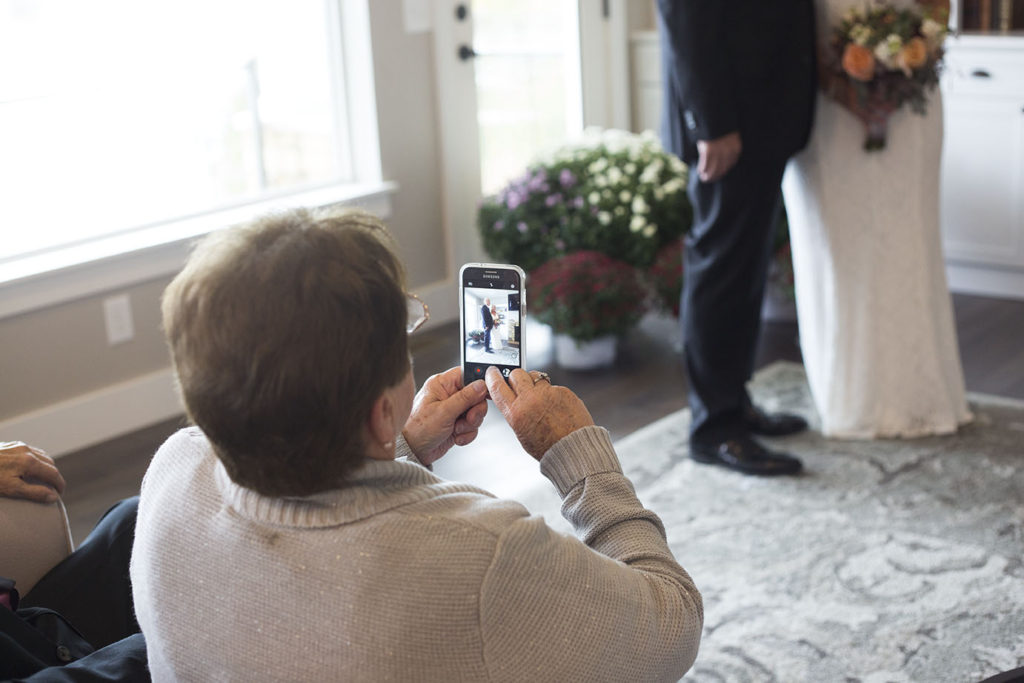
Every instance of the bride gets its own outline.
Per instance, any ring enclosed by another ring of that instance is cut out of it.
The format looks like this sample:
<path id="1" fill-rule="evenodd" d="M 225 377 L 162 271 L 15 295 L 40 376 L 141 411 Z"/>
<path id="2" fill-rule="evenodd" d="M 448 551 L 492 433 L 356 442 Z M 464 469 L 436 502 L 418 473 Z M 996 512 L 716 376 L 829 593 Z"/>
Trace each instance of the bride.
<path id="1" fill-rule="evenodd" d="M 842 438 L 912 437 L 953 432 L 970 419 L 939 235 L 938 192 L 943 123 L 940 95 L 937 88 L 928 97 L 925 117 L 904 106 L 890 115 L 885 149 L 864 151 L 865 127 L 854 113 L 819 94 L 813 133 L 807 148 L 790 163 L 782 185 L 790 228 L 801 346 L 811 391 L 822 421 L 823 435 Z M 819 46 L 828 46 L 832 28 L 852 5 L 863 6 L 858 0 L 817 0 Z M 894 4 L 905 7 L 915 3 L 897 0 Z"/>

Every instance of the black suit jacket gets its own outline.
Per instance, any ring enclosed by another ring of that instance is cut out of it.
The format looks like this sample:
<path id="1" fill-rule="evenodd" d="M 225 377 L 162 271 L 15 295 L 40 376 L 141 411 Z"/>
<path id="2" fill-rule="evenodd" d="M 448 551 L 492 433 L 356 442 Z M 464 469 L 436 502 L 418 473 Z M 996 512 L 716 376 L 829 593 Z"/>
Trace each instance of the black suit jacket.
<path id="1" fill-rule="evenodd" d="M 740 131 L 744 154 L 777 159 L 790 156 L 807 144 L 812 119 L 816 84 L 813 0 L 657 0 L 664 80 L 663 137 L 667 148 L 691 164 L 697 159 L 696 141 L 714 139 L 733 131 Z"/>
<path id="2" fill-rule="evenodd" d="M 481 311 L 484 327 L 486 329 L 491 329 L 494 325 L 493 318 L 489 309 L 486 305 L 481 305 Z"/>

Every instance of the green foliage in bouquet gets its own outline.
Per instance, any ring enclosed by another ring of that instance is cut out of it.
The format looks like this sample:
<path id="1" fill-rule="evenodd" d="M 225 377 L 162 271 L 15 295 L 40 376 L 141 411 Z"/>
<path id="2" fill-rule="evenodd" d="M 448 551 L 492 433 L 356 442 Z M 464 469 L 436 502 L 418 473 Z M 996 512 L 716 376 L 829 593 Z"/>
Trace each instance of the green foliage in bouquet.
<path id="1" fill-rule="evenodd" d="M 549 260 L 543 265 L 531 272 L 530 285 L 531 310 L 536 319 L 551 326 L 554 332 L 567 335 L 578 341 L 589 341 L 603 336 L 624 334 L 636 325 L 646 310 L 646 291 L 638 270 L 629 264 L 593 250 L 583 250 Z"/>
<path id="2" fill-rule="evenodd" d="M 692 221 L 692 210 L 686 194 L 687 168 L 679 159 L 663 150 L 653 133 L 635 134 L 610 129 L 602 132 L 588 131 L 579 142 L 561 148 L 530 166 L 522 176 L 513 180 L 496 195 L 483 200 L 478 215 L 478 225 L 485 249 L 496 260 L 517 264 L 529 273 L 552 258 L 582 250 L 598 251 L 639 268 L 649 268 L 661 248 L 687 231 Z"/>

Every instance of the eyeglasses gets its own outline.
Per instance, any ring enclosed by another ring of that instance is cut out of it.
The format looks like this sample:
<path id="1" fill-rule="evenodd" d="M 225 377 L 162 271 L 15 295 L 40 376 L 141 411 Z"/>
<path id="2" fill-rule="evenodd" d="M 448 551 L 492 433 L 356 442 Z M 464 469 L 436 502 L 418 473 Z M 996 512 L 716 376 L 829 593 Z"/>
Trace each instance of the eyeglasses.
<path id="1" fill-rule="evenodd" d="M 428 305 L 415 294 L 406 293 L 408 314 L 407 321 L 407 333 L 411 334 L 418 330 L 430 317 Z"/>

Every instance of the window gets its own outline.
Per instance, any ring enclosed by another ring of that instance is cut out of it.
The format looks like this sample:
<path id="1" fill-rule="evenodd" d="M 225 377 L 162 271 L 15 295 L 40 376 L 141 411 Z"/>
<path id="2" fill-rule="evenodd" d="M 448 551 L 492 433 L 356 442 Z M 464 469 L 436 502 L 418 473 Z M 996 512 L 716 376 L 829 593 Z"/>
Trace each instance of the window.
<path id="1" fill-rule="evenodd" d="M 66 248 L 283 196 L 380 178 L 369 178 L 353 164 L 350 81 L 348 70 L 370 70 L 368 50 L 364 60 L 352 60 L 353 49 L 342 49 L 342 8 L 359 4 L 347 0 L 0 0 L 0 111 L 0 271 L 13 262 Z"/>
<path id="2" fill-rule="evenodd" d="M 479 57 L 475 61 L 481 158 L 481 181 L 483 194 L 492 194 L 524 169 L 541 152 L 553 149 L 582 131 L 582 114 L 578 4 L 573 0 L 479 0 L 473 5 L 474 17 L 473 47 Z"/>

